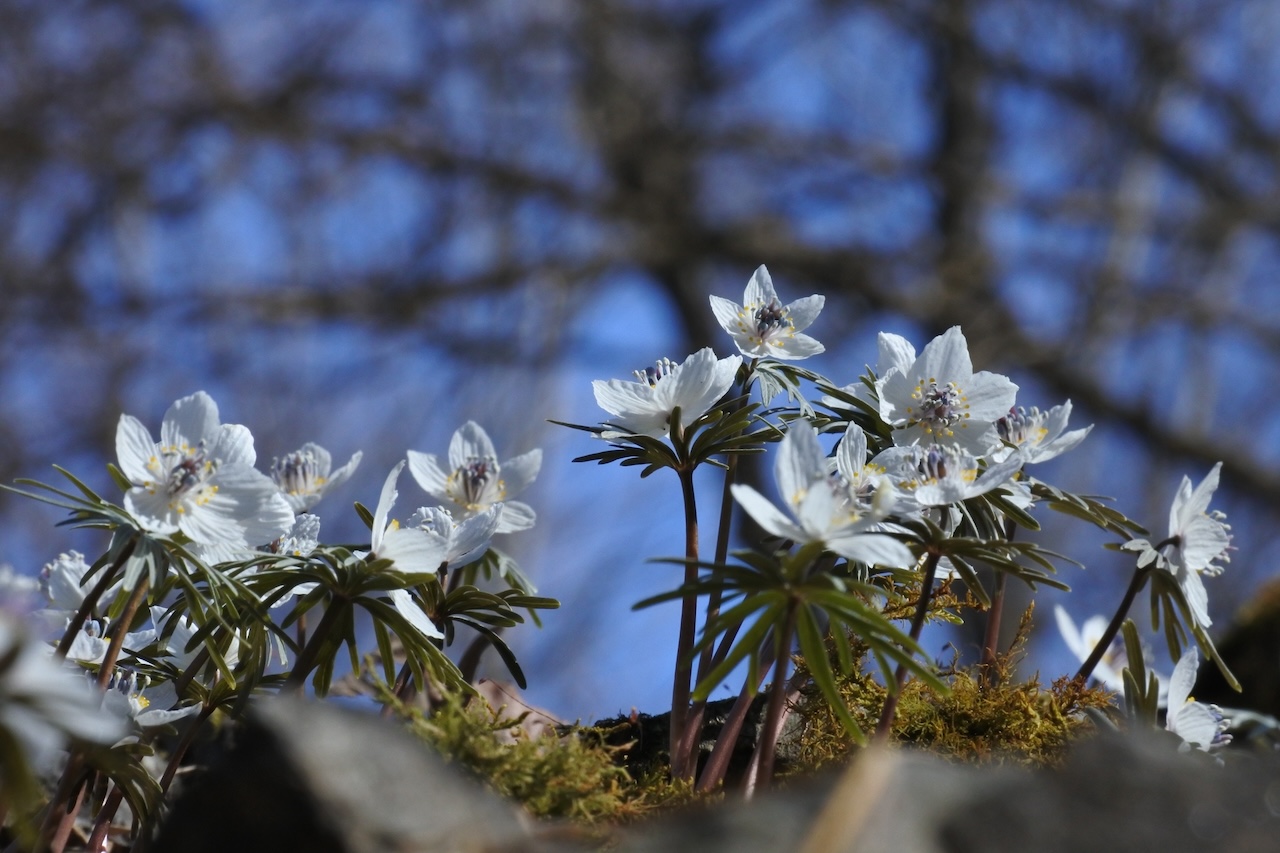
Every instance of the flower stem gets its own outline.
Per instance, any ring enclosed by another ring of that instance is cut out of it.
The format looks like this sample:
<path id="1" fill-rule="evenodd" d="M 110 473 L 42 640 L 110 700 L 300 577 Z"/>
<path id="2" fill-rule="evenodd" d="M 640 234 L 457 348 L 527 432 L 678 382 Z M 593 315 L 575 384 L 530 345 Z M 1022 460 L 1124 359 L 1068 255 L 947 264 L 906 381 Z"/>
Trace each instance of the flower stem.
<path id="1" fill-rule="evenodd" d="M 918 640 L 928 613 L 928 607 L 932 598 L 933 586 L 940 557 L 939 553 L 931 551 L 926 560 L 920 594 L 909 635 L 914 642 Z M 900 663 L 895 672 L 895 686 L 888 691 L 874 738 L 877 742 L 887 742 L 901 693 L 906 681 L 907 671 L 906 665 Z"/>
<path id="2" fill-rule="evenodd" d="M 772 660 L 763 662 L 754 681 L 748 677 L 728 714 L 717 738 L 715 745 L 697 782 L 697 790 L 704 793 L 712 791 L 724 781 L 740 733 Z"/>
<path id="3" fill-rule="evenodd" d="M 323 646 L 328 640 L 328 635 L 340 617 L 344 616 L 350 606 L 348 599 L 335 596 L 326 608 L 308 643 L 300 652 L 293 668 L 280 690 L 281 694 L 292 692 L 301 693 L 307 677 L 313 668 Z"/>
<path id="4" fill-rule="evenodd" d="M 1007 576 L 1004 572 L 996 571 L 990 606 L 987 613 L 987 622 L 982 650 L 981 665 L 985 681 L 991 676 L 999 649 L 999 640 L 1004 602 L 1006 594 Z M 1012 519 L 1006 517 L 1004 528 L 1005 541 L 1012 541 L 1017 529 L 1016 525 Z"/>
<path id="5" fill-rule="evenodd" d="M 788 690 L 787 671 L 791 661 L 790 648 L 795 627 L 798 602 L 794 598 L 789 604 L 781 632 L 775 636 L 774 680 L 770 686 L 767 710 L 752 764 L 755 770 L 754 778 L 749 774 L 747 797 L 755 791 L 768 789 L 772 777 L 778 737 L 780 736 L 783 711 Z"/>
<path id="6" fill-rule="evenodd" d="M 730 454 L 727 459 L 722 495 L 714 562 L 722 565 L 727 558 L 733 507 L 731 488 L 736 479 L 737 454 Z M 706 700 L 693 702 L 685 727 L 685 734 L 679 748 L 684 761 L 689 762 L 689 766 L 696 766 L 697 748 L 705 718 Z M 708 644 L 700 655 L 695 684 L 700 683 L 715 665 L 713 644 Z M 710 592 L 703 625 L 709 625 L 718 616 L 722 597 L 721 590 L 717 589 Z M 728 631 L 736 637 L 737 630 L 735 626 Z"/>
<path id="7" fill-rule="evenodd" d="M 1073 679 L 1082 684 L 1088 680 L 1118 633 L 1137 594 L 1145 583 L 1151 570 L 1149 566 L 1136 569 L 1133 577 L 1118 609 L 1101 637 Z"/>
<path id="8" fill-rule="evenodd" d="M 692 780 L 695 769 L 691 760 L 683 754 L 681 748 L 685 741 L 685 730 L 688 724 L 692 671 L 691 651 L 695 640 L 697 612 L 697 594 L 688 591 L 683 597 L 672 692 L 670 739 L 671 769 L 672 778 Z M 683 496 L 685 520 L 686 560 L 697 561 L 699 552 L 698 524 L 692 467 L 683 467 L 678 470 Z M 689 585 L 697 582 L 698 567 L 691 563 L 685 566 L 684 584 Z"/>
<path id="9" fill-rule="evenodd" d="M 124 642 L 125 637 L 149 587 L 149 577 L 144 575 L 139 578 L 138 582 L 132 591 L 118 620 L 108 629 L 111 639 L 99 670 L 97 682 L 99 689 L 106 691 Z"/>

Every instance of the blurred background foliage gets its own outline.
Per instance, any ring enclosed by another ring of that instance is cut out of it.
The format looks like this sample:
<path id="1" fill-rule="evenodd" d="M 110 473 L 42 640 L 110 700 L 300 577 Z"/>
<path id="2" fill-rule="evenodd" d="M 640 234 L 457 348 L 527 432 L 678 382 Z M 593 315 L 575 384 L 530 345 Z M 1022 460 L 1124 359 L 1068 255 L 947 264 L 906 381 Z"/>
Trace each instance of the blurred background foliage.
<path id="1" fill-rule="evenodd" d="M 49 476 L 56 462 L 103 488 L 121 411 L 155 428 L 171 400 L 203 387 L 256 436 L 260 467 L 311 439 L 333 451 L 336 465 L 363 448 L 358 477 L 320 507 L 327 542 L 365 537 L 349 501 L 373 504 L 385 473 L 409 448 L 442 454 L 455 427 L 473 417 L 493 435 L 502 459 L 541 445 L 544 472 L 525 497 L 541 513 L 538 527 L 500 543 L 564 609 L 514 639 L 537 700 L 572 718 L 662 708 L 677 608 L 630 613 L 632 602 L 676 584 L 671 569 L 642 559 L 681 551 L 675 479 L 637 482 L 633 472 L 570 466 L 568 459 L 595 448 L 545 420 L 598 421 L 588 384 L 707 344 L 731 352 L 706 303 L 709 292 L 737 300 L 755 266 L 767 263 L 784 300 L 822 292 L 828 305 L 811 331 L 829 350 L 808 365 L 845 384 L 875 360 L 875 332 L 896 330 L 920 345 L 953 324 L 963 325 L 978 367 L 1011 374 L 1026 406 L 1074 401 L 1073 425 L 1098 424 L 1084 447 L 1034 473 L 1067 489 L 1116 496 L 1121 509 L 1161 534 L 1177 481 L 1225 460 L 1220 507 L 1229 512 L 1238 549 L 1225 575 L 1209 583 L 1215 630 L 1274 573 L 1280 482 L 1280 108 L 1280 7 L 1268 0 L 732 0 L 641 2 L 618 0 L 284 0 L 232 3 L 215 0 L 0 0 L 0 479 Z M 1131 568 L 1081 525 L 1064 522 L 1045 531 L 1046 541 L 1089 565 L 1063 572 L 1076 593 L 1040 601 L 1064 601 L 1077 618 L 1112 610 Z M 68 546 L 96 555 L 103 544 L 55 531 L 49 509 L 0 494 L 0 558 L 27 574 Z M 1074 668 L 1056 636 L 1042 636 L 1037 664 L 1049 677 Z M 402 481 L 401 515 L 428 498 Z"/>

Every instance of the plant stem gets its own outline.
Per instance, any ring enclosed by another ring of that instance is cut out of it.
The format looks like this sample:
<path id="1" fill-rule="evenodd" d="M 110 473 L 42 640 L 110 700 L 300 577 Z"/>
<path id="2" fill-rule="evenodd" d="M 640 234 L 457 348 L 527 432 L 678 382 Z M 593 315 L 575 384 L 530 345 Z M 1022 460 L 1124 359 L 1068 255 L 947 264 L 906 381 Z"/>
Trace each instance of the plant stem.
<path id="1" fill-rule="evenodd" d="M 119 619 L 108 629 L 111 639 L 99 670 L 97 682 L 99 689 L 106 691 L 123 645 L 124 639 L 139 608 L 149 586 L 149 576 L 140 576 L 137 584 L 131 592 Z"/>
<path id="2" fill-rule="evenodd" d="M 928 613 L 928 607 L 931 600 L 937 568 L 941 555 L 936 552 L 930 551 L 926 560 L 920 594 L 909 635 L 914 642 L 918 640 Z M 888 691 L 880 719 L 873 740 L 887 743 L 900 696 L 906 680 L 907 668 L 905 664 L 900 663 L 895 672 L 895 685 Z"/>
<path id="3" fill-rule="evenodd" d="M 730 454 L 727 460 L 721 502 L 718 531 L 714 559 L 715 563 L 722 564 L 726 561 L 733 513 L 733 505 L 731 488 L 736 478 L 737 454 Z M 688 766 L 696 767 L 697 750 L 705 718 L 706 700 L 693 702 L 686 722 L 684 738 L 678 748 L 684 761 L 689 762 Z M 700 656 L 695 684 L 700 684 L 715 665 L 713 644 L 708 644 Z M 710 592 L 703 625 L 708 626 L 718 616 L 722 597 L 721 591 L 717 589 Z M 736 637 L 737 626 L 729 630 L 728 634 Z"/>
<path id="4" fill-rule="evenodd" d="M 1006 590 L 1007 577 L 1005 573 L 997 570 L 989 609 L 987 615 L 987 622 L 985 631 L 980 665 L 984 674 L 984 681 L 990 676 L 995 663 L 998 652 L 1003 606 Z"/>
<path id="5" fill-rule="evenodd" d="M 205 706 L 195 717 L 183 735 L 182 739 L 174 749 L 159 782 L 162 791 L 167 792 L 187 751 L 193 742 L 198 731 L 205 721 L 212 715 L 214 708 Z"/>
<path id="6" fill-rule="evenodd" d="M 1082 684 L 1086 682 L 1110 646 L 1120 629 L 1137 594 L 1145 583 L 1147 577 L 1151 570 L 1150 566 L 1137 569 L 1113 618 L 1096 645 L 1073 679 Z"/>
<path id="7" fill-rule="evenodd" d="M 76 636 L 82 629 L 84 624 L 103 595 L 115 579 L 116 575 L 134 550 L 139 534 L 135 533 L 121 551 L 116 560 L 104 572 L 98 582 L 86 596 L 70 622 L 54 653 L 58 659 L 64 659 Z"/>
<path id="8" fill-rule="evenodd" d="M 692 672 L 691 651 L 695 641 L 697 612 L 697 594 L 688 591 L 683 597 L 672 692 L 670 746 L 672 779 L 692 779 L 696 769 L 682 752 L 688 722 Z M 685 519 L 686 560 L 697 561 L 699 552 L 698 524 L 692 467 L 683 467 L 678 470 L 682 491 Z M 684 584 L 691 585 L 697 581 L 698 567 L 691 563 L 685 566 Z"/>
<path id="9" fill-rule="evenodd" d="M 780 735 L 786 696 L 788 691 L 787 671 L 791 661 L 790 648 L 795 626 L 798 602 L 794 599 L 789 603 L 782 631 L 775 638 L 774 679 L 770 687 L 766 714 L 752 762 L 755 777 L 749 774 L 746 794 L 749 798 L 756 789 L 763 790 L 769 787 L 773 771 L 777 740 Z"/>
<path id="10" fill-rule="evenodd" d="M 348 600 L 335 595 L 326 608 L 308 643 L 300 652 L 294 667 L 280 690 L 281 694 L 291 692 L 302 693 L 306 679 L 314 667 L 322 647 L 327 642 L 329 633 L 340 617 L 344 615 L 350 604 Z"/>
<path id="11" fill-rule="evenodd" d="M 984 681 L 990 676 L 999 650 L 999 640 L 1007 582 L 1007 575 L 997 570 L 994 581 L 994 587 L 988 612 L 982 652 L 981 665 L 984 675 Z M 1012 519 L 1006 517 L 1004 528 L 1005 541 L 1012 541 L 1017 529 Z"/>
<path id="12" fill-rule="evenodd" d="M 770 660 L 760 667 L 759 672 L 753 683 L 749 676 L 745 682 L 721 729 L 711 754 L 699 777 L 696 788 L 700 792 L 711 792 L 724 781 L 739 736 L 748 714 L 770 665 L 774 661 Z"/>

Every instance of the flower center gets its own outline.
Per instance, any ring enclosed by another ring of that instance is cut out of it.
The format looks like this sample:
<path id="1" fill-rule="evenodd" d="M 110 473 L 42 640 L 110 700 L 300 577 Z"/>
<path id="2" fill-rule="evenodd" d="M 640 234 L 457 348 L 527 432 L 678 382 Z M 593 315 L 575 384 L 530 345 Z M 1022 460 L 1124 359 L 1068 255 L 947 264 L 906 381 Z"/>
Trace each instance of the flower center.
<path id="1" fill-rule="evenodd" d="M 272 478 L 280 489 L 288 495 L 304 495 L 317 493 L 324 485 L 327 479 L 321 472 L 319 462 L 311 452 L 299 450 L 281 459 L 273 459 L 271 474 Z"/>
<path id="2" fill-rule="evenodd" d="M 967 398 L 954 382 L 939 384 L 935 378 L 919 381 L 911 395 L 916 405 L 908 408 L 909 424 L 921 424 L 927 434 L 942 437 L 954 436 L 952 427 L 958 424 L 964 426 L 963 421 L 969 418 Z"/>
<path id="3" fill-rule="evenodd" d="M 164 489 L 171 503 L 180 513 L 185 509 L 178 505 L 189 499 L 201 504 L 207 503 L 217 491 L 217 486 L 207 484 L 217 467 L 217 461 L 208 459 L 203 439 L 195 448 L 185 445 L 161 448 L 162 458 L 153 463 L 168 472 L 164 482 Z"/>
<path id="4" fill-rule="evenodd" d="M 656 362 L 655 366 L 633 371 L 638 381 L 655 388 L 658 382 L 670 374 L 677 365 L 670 358 L 662 358 Z"/>
<path id="5" fill-rule="evenodd" d="M 494 457 L 469 457 L 465 463 L 450 474 L 446 482 L 446 492 L 451 500 L 471 511 L 480 511 L 505 497 L 505 483 L 500 477 L 500 467 Z"/>
<path id="6" fill-rule="evenodd" d="M 1043 425 L 1046 415 L 1033 405 L 1029 410 L 1021 405 L 1010 409 L 1009 413 L 996 421 L 996 427 L 1000 438 L 1016 445 L 1021 445 L 1030 440 L 1037 444 L 1045 439 L 1048 431 Z"/>
<path id="7" fill-rule="evenodd" d="M 754 311 L 754 317 L 756 324 L 756 333 L 762 340 L 774 332 L 784 328 L 789 328 L 793 326 L 787 311 L 776 298 Z"/>

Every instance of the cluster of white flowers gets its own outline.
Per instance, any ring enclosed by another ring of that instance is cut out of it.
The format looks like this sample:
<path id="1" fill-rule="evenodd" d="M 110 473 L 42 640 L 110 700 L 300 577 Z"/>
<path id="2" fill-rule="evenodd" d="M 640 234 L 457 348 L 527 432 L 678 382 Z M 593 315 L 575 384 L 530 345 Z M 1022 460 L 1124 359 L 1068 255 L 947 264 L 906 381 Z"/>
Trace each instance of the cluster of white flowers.
<path id="1" fill-rule="evenodd" d="M 129 483 L 122 504 L 140 532 L 171 539 L 209 565 L 230 565 L 269 553 L 304 558 L 319 546 L 319 517 L 311 512 L 324 496 L 350 479 L 363 457 L 359 451 L 335 471 L 329 451 L 314 442 L 273 460 L 267 475 L 255 469 L 256 455 L 252 433 L 242 425 L 221 423 L 216 402 L 203 391 L 177 400 L 165 413 L 157 442 L 138 418 L 122 415 L 116 433 L 118 468 Z M 542 460 L 538 449 L 499 464 L 492 442 L 481 426 L 469 421 L 452 437 L 447 473 L 433 455 L 412 451 L 390 471 L 376 505 L 367 560 L 391 560 L 389 570 L 417 575 L 463 566 L 485 555 L 495 534 L 529 529 L 537 517 L 528 505 L 509 499 L 535 480 Z M 126 588 L 118 578 L 94 601 L 92 612 L 65 644 L 65 663 L 57 661 L 49 644 L 20 643 L 21 633 L 6 621 L 0 622 L 0 646 L 13 646 L 14 663 L 0 673 L 0 726 L 15 730 L 37 760 L 44 761 L 59 731 L 88 740 L 121 734 L 126 720 L 142 728 L 167 724 L 200 711 L 200 705 L 183 703 L 167 680 L 157 683 L 126 668 L 113 669 L 104 700 L 74 669 L 102 665 L 110 644 L 110 620 L 100 616 Z M 47 563 L 35 584 L 45 605 L 28 620 L 56 637 L 66 632 L 98 578 L 81 553 L 70 551 Z M 192 664 L 200 650 L 195 623 L 163 606 L 152 606 L 148 625 L 123 637 L 123 655 L 166 661 L 179 673 Z M 424 491 L 443 505 L 418 507 L 404 526 L 389 517 L 397 496 L 396 481 L 407 464 Z M 427 638 L 442 638 L 442 632 L 407 589 L 392 589 L 386 599 Z M 233 637 L 221 654 L 228 667 L 237 665 L 239 642 Z M 275 602 L 276 607 L 315 587 L 304 583 Z M 32 723 L 32 715 L 48 717 L 44 724 Z"/>
<path id="2" fill-rule="evenodd" d="M 965 337 L 957 325 L 930 341 L 920 352 L 902 336 L 882 332 L 878 338 L 878 362 L 872 374 L 822 397 L 821 403 L 848 424 L 830 456 L 820 444 L 819 429 L 827 421 L 788 420 L 776 453 L 774 472 L 781 507 L 749 485 L 733 484 L 732 496 L 765 532 L 795 545 L 820 544 L 824 550 L 868 566 L 905 570 L 918 563 L 900 534 L 913 519 L 924 518 L 950 533 L 961 522 L 960 504 L 999 489 L 1004 504 L 1026 510 L 1032 506 L 1034 481 L 1025 467 L 1053 459 L 1079 446 L 1093 427 L 1069 430 L 1070 400 L 1046 409 L 1017 405 L 1018 386 L 1004 375 L 974 370 Z M 758 268 L 748 284 L 741 304 L 716 296 L 709 298 L 714 315 L 741 354 L 720 358 L 708 347 L 677 363 L 665 358 L 636 374 L 636 381 L 594 381 L 595 400 L 611 417 L 595 434 L 621 447 L 628 436 L 675 437 L 727 399 L 737 381 L 743 393 L 760 360 L 794 362 L 825 351 L 822 344 L 803 332 L 816 320 L 825 300 L 816 295 L 783 304 L 765 267 Z M 1156 545 L 1134 538 L 1121 547 L 1138 554 L 1138 567 L 1167 571 L 1185 600 L 1195 627 L 1211 625 L 1202 577 L 1218 574 L 1230 548 L 1229 526 L 1207 507 L 1218 482 L 1220 464 L 1196 487 L 1185 477 L 1170 510 L 1169 535 Z M 1222 713 L 1184 700 L 1195 662 L 1184 656 L 1171 680 L 1159 677 L 1161 701 L 1170 696 L 1169 729 L 1203 745 L 1222 743 Z M 1123 690 L 1122 659 L 1104 617 L 1093 617 L 1079 631 L 1064 609 L 1057 607 L 1057 622 L 1072 652 L 1085 662 L 1101 641 L 1110 646 L 1091 674 L 1115 691 Z M 860 424 L 867 411 L 877 413 L 882 429 L 873 443 Z M 945 575 L 951 566 L 944 558 L 939 568 Z"/>

